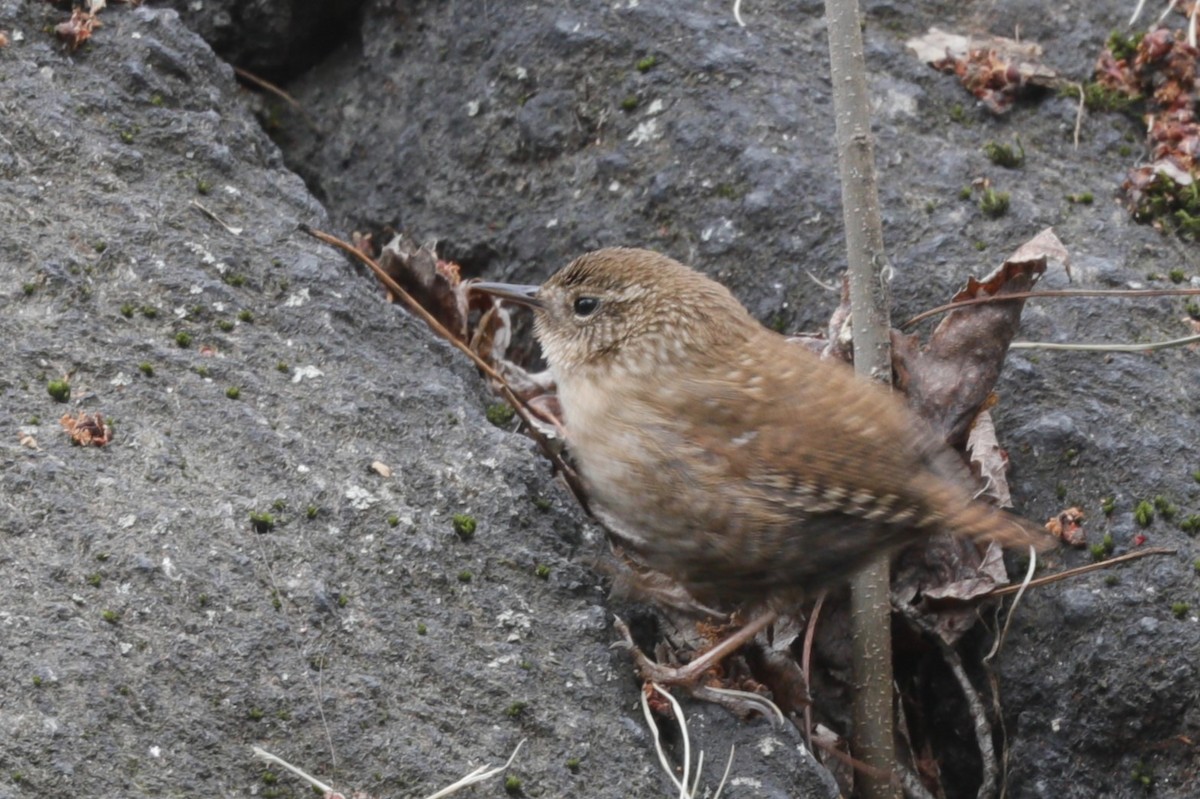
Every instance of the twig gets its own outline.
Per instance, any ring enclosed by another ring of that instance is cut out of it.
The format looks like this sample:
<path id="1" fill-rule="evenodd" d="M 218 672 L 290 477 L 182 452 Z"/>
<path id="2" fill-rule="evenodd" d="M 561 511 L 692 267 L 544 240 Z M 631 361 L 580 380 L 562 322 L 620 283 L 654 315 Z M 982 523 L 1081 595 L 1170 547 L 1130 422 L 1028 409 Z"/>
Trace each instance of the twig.
<path id="1" fill-rule="evenodd" d="M 980 799 L 987 799 L 995 794 L 999 771 L 992 739 L 992 732 L 982 700 L 967 675 L 960 656 L 920 615 L 913 606 L 905 602 L 893 602 L 893 607 L 917 630 L 924 633 L 935 641 L 960 686 L 966 700 L 974 728 L 982 763 L 982 781 L 977 794 Z"/>
<path id="2" fill-rule="evenodd" d="M 988 679 L 991 693 L 993 714 L 999 728 L 999 746 L 1001 754 L 1000 763 L 1000 787 L 999 798 L 1004 799 L 1007 793 L 1009 768 L 1010 750 L 1008 744 L 1007 728 L 1004 720 L 1001 696 L 1001 688 L 999 680 L 990 663 L 985 658 L 982 664 Z M 999 619 L 1003 604 L 997 603 L 994 618 L 995 628 L 999 629 Z"/>
<path id="3" fill-rule="evenodd" d="M 1000 694 L 1000 685 L 997 677 L 990 667 L 985 665 L 991 691 L 993 704 L 993 710 L 999 727 L 1001 752 L 1000 767 L 1001 771 L 999 799 L 1005 799 L 1007 793 L 1010 755 L 1011 751 L 1008 745 L 1007 728 L 1003 717 Z"/>
<path id="4" fill-rule="evenodd" d="M 277 96 L 293 107 L 294 109 L 303 113 L 303 108 L 299 102 L 287 92 L 278 86 L 242 68 L 234 66 L 233 68 L 237 76 Z"/>
<path id="5" fill-rule="evenodd" d="M 740 13 L 741 0 L 734 0 L 733 13 L 735 19 L 740 27 L 746 27 Z"/>
<path id="6" fill-rule="evenodd" d="M 801 662 L 801 668 L 806 684 L 806 688 L 811 685 L 811 658 L 817 623 L 827 592 L 823 589 L 817 598 L 807 621 L 804 638 Z M 811 752 L 812 746 L 812 705 L 810 701 L 804 708 L 805 740 Z"/>
<path id="7" fill-rule="evenodd" d="M 1151 555 L 1165 555 L 1174 554 L 1178 551 L 1172 548 L 1153 547 L 1134 551 L 1099 562 L 1069 569 L 1064 571 L 1031 580 L 1026 584 L 1001 586 L 971 598 L 973 602 L 986 598 L 1005 596 L 1022 591 L 1026 588 L 1038 587 L 1085 574 Z"/>
<path id="8" fill-rule="evenodd" d="M 973 298 L 944 304 L 916 315 L 902 324 L 899 329 L 904 330 L 930 317 L 965 307 L 1021 299 L 1084 297 L 1128 298 L 1133 297 L 1180 296 L 1200 295 L 1200 289 L 1095 289 L 1062 289 L 1058 290 L 1039 290 Z"/>
<path id="9" fill-rule="evenodd" d="M 825 0 L 825 15 L 833 91 L 833 107 L 846 248 L 855 374 L 863 379 L 892 383 L 890 268 L 884 244 L 872 132 L 862 22 L 858 0 Z M 895 768 L 892 645 L 889 608 L 890 568 L 887 556 L 877 556 L 851 578 L 852 661 L 856 683 L 852 704 L 855 751 L 865 762 L 885 771 Z M 892 799 L 900 794 L 890 780 L 867 773 L 857 786 L 863 799 Z"/>
<path id="10" fill-rule="evenodd" d="M 932 795 L 923 787 L 919 778 L 902 764 L 896 762 L 892 771 L 874 767 L 838 749 L 834 746 L 824 743 L 818 738 L 815 742 L 815 747 L 854 771 L 902 787 L 906 795 L 919 799 L 933 799 Z"/>
<path id="11" fill-rule="evenodd" d="M 321 130 L 302 105 L 287 92 L 278 86 L 244 69 L 235 66 L 234 71 L 237 76 L 247 82 L 277 96 L 294 109 L 301 117 L 311 130 L 319 134 Z"/>
<path id="12" fill-rule="evenodd" d="M 568 485 L 586 511 L 589 506 L 582 485 L 575 471 L 549 444 L 539 432 L 526 403 L 517 396 L 503 376 L 460 339 L 452 333 L 383 270 L 376 261 L 349 243 L 301 223 L 298 228 L 303 232 L 325 243 L 347 252 L 370 268 L 380 282 L 414 314 L 424 321 L 430 329 L 468 357 L 482 371 L 495 382 L 504 398 L 514 409 L 530 430 L 532 436 L 545 454 L 563 475 Z"/>

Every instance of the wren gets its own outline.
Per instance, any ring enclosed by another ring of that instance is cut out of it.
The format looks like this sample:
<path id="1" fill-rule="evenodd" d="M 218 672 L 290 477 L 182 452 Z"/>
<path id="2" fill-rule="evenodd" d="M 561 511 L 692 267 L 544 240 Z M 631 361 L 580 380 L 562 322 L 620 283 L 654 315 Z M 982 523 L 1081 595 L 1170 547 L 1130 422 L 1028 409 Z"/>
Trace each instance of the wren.
<path id="1" fill-rule="evenodd" d="M 938 531 L 1009 546 L 1045 543 L 1031 525 L 974 500 L 962 461 L 891 392 L 859 378 L 846 365 L 822 358 L 759 324 L 724 286 L 662 254 L 640 249 L 611 248 L 583 255 L 539 286 L 479 283 L 472 287 L 534 308 L 535 334 L 554 377 L 565 420 L 568 443 L 593 508 L 644 565 L 675 578 L 699 600 L 720 606 L 771 605 L 834 585 L 877 556 Z"/>

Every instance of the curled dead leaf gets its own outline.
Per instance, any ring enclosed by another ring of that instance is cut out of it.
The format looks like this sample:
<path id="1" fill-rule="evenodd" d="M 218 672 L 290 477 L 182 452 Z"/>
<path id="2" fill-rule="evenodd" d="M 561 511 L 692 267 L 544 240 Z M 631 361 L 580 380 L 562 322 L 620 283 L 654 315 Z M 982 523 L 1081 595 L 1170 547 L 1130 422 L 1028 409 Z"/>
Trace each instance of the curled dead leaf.
<path id="1" fill-rule="evenodd" d="M 402 234 L 398 234 L 382 248 L 378 261 L 386 273 L 419 304 L 433 315 L 443 326 L 460 340 L 467 341 L 468 299 L 466 289 L 462 282 L 457 264 L 439 260 L 436 254 L 436 241 L 426 242 L 418 246 L 414 240 Z"/>
<path id="2" fill-rule="evenodd" d="M 97 412 L 90 414 L 80 411 L 76 417 L 66 413 L 60 418 L 60 423 L 71 439 L 73 443 L 84 446 L 90 445 L 100 447 L 107 445 L 112 439 L 112 429 L 105 421 L 103 415 Z"/>
<path id="3" fill-rule="evenodd" d="M 998 378 L 1010 344 L 1019 328 L 1024 301 L 1015 299 L 1009 302 L 974 305 L 955 309 L 944 317 L 925 345 L 921 345 L 917 336 L 893 332 L 893 363 L 898 385 L 908 396 L 910 405 L 952 446 L 959 447 L 965 443 L 970 426 L 986 402 Z M 969 278 L 966 286 L 954 296 L 955 301 L 1031 291 L 1051 260 L 1067 263 L 1067 251 L 1049 227 L 1023 245 L 993 272 L 982 279 Z"/>
<path id="4" fill-rule="evenodd" d="M 73 9 L 71 17 L 67 20 L 58 24 L 55 28 L 55 32 L 58 38 L 64 42 L 69 52 L 74 52 L 90 38 L 94 30 L 102 26 L 94 11 L 84 11 L 82 7 L 77 7 Z"/>
<path id="5" fill-rule="evenodd" d="M 969 37 L 932 28 L 925 35 L 908 40 L 906 44 L 919 58 L 940 71 L 957 75 L 964 86 L 995 114 L 1005 113 L 1028 86 L 1055 87 L 1063 82 L 1055 71 L 1041 64 L 1042 48 L 1035 43 L 1019 41 L 1004 37 Z"/>
<path id="6" fill-rule="evenodd" d="M 985 403 L 985 410 L 981 410 L 972 423 L 966 446 L 973 472 L 977 473 L 985 485 L 979 495 L 989 498 L 996 507 L 1009 508 L 1013 506 L 1006 476 L 1009 464 L 1008 454 L 999 444 L 990 412 L 986 409 L 995 404 L 997 400 L 993 392 Z"/>
<path id="7" fill-rule="evenodd" d="M 1068 545 L 1073 547 L 1080 548 L 1086 546 L 1086 534 L 1082 527 L 1082 523 L 1086 516 L 1083 510 L 1077 507 L 1072 507 L 1062 511 L 1047 521 L 1045 525 L 1045 529 Z"/>

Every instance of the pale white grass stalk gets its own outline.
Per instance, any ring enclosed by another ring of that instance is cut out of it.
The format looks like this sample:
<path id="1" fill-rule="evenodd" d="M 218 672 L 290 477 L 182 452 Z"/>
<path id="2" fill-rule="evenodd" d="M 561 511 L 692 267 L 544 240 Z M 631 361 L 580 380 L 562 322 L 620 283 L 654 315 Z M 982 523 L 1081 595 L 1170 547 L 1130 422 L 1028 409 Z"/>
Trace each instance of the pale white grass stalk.
<path id="1" fill-rule="evenodd" d="M 1032 580 L 1036 569 L 1037 559 L 1037 554 L 1034 548 L 1030 546 L 1030 559 L 1026 574 L 1009 610 L 1002 628 L 996 637 L 991 650 L 983 659 L 983 663 L 989 663 L 999 651 L 1008 632 L 1013 617 L 1026 589 Z"/>
<path id="2" fill-rule="evenodd" d="M 1128 26 L 1132 27 L 1136 22 L 1140 16 L 1145 6 L 1145 0 L 1139 0 L 1134 12 L 1129 21 Z M 1171 0 L 1165 11 L 1160 15 L 1155 24 L 1161 24 L 1166 17 L 1174 8 L 1179 0 Z"/>
<path id="3" fill-rule="evenodd" d="M 663 749 L 657 725 L 654 721 L 645 692 L 640 693 L 641 707 L 652 737 L 660 766 L 678 790 L 678 799 L 694 799 L 698 796 L 699 784 L 704 762 L 704 751 L 698 754 L 694 778 L 691 774 L 690 738 L 685 717 L 681 706 L 671 694 L 656 683 L 650 682 L 651 687 L 669 702 L 679 726 L 684 749 L 684 758 L 682 779 L 677 778 L 671 765 Z M 723 775 L 712 798 L 719 799 L 728 779 L 732 764 L 736 747 L 732 746 Z M 721 689 L 709 689 L 733 695 L 746 695 L 761 699 L 756 695 L 744 692 Z M 783 719 L 782 712 L 768 700 L 762 700 L 773 706 Z M 689 778 L 692 784 L 688 786 Z"/>
<path id="4" fill-rule="evenodd" d="M 644 690 L 639 694 L 644 717 L 651 733 L 656 753 L 661 767 L 680 791 L 680 795 L 686 799 L 686 789 L 675 776 L 672 768 L 663 750 L 657 724 L 654 720 Z M 686 728 L 680 716 L 681 730 Z M 683 733 L 686 741 L 686 732 Z M 655 689 L 661 690 L 655 685 Z"/>
<path id="5" fill-rule="evenodd" d="M 786 724 L 786 718 L 782 710 L 771 700 L 757 693 L 738 690 L 714 687 L 711 687 L 707 689 L 714 693 L 742 698 L 749 702 L 763 706 L 773 712 L 775 717 L 781 725 Z"/>
<path id="6" fill-rule="evenodd" d="M 1068 343 L 1039 342 L 1021 341 L 1013 342 L 1009 345 L 1009 349 L 1038 349 L 1068 351 L 1125 352 L 1139 352 L 1183 346 L 1200 342 L 1200 334 L 1171 340 L 1141 344 L 1078 343 L 1074 344 Z"/>
<path id="7" fill-rule="evenodd" d="M 1128 24 L 1130 27 L 1133 26 L 1141 14 L 1145 4 L 1145 0 L 1139 0 L 1139 1 Z"/>
<path id="8" fill-rule="evenodd" d="M 720 799 L 721 794 L 727 782 L 736 750 L 735 746 L 731 744 L 731 748 L 727 763 L 720 782 L 712 799 Z"/>
<path id="9" fill-rule="evenodd" d="M 327 794 L 333 793 L 334 789 L 318 780 L 304 771 L 273 754 L 253 745 L 252 750 L 255 756 L 267 762 L 278 766 L 292 773 L 308 783 L 315 788 Z"/>
<path id="10" fill-rule="evenodd" d="M 426 799 L 439 799 L 457 792 L 463 788 L 476 783 L 484 781 L 507 770 L 517 755 L 525 740 L 523 739 L 517 746 L 508 760 L 502 766 L 489 770 L 489 766 L 482 766 L 451 785 L 431 795 Z"/>
<path id="11" fill-rule="evenodd" d="M 699 783 L 703 768 L 704 752 L 700 751 L 697 758 L 696 769 L 692 782 L 690 795 L 694 797 L 697 796 L 697 792 L 699 787 Z"/>
<path id="12" fill-rule="evenodd" d="M 1156 21 L 1156 25 L 1161 25 L 1170 12 L 1174 9 L 1177 4 L 1178 0 L 1172 0 Z"/>
<path id="13" fill-rule="evenodd" d="M 683 743 L 683 772 L 682 777 L 678 784 L 680 789 L 679 799 L 690 799 L 687 789 L 691 763 L 690 746 L 690 738 L 681 705 L 670 693 L 655 683 L 651 683 L 654 690 L 667 699 L 679 724 Z"/>
<path id="14" fill-rule="evenodd" d="M 425 798 L 427 799 L 440 799 L 451 795 L 470 785 L 487 780 L 507 770 L 515 759 L 525 740 L 521 740 L 506 762 L 500 767 L 481 766 L 454 783 Z M 334 789 L 279 757 L 255 745 L 252 749 L 255 756 L 265 761 L 276 765 L 294 774 L 328 796 L 340 796 Z"/>

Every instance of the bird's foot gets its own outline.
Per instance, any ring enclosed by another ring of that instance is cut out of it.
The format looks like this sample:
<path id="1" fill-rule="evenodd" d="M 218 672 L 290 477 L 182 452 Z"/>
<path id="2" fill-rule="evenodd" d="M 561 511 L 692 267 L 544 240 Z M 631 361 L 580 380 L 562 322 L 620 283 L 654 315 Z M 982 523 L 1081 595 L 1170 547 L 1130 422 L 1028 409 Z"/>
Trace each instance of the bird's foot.
<path id="1" fill-rule="evenodd" d="M 755 713 L 784 722 L 784 715 L 774 703 L 758 694 L 701 684 L 700 680 L 708 671 L 774 621 L 775 613 L 766 613 L 698 658 L 682 666 L 671 666 L 653 661 L 635 644 L 627 626 L 620 618 L 615 618 L 614 626 L 622 639 L 612 646 L 629 649 L 639 677 L 647 683 L 662 687 L 679 686 L 695 699 L 719 705 L 742 717 Z"/>

